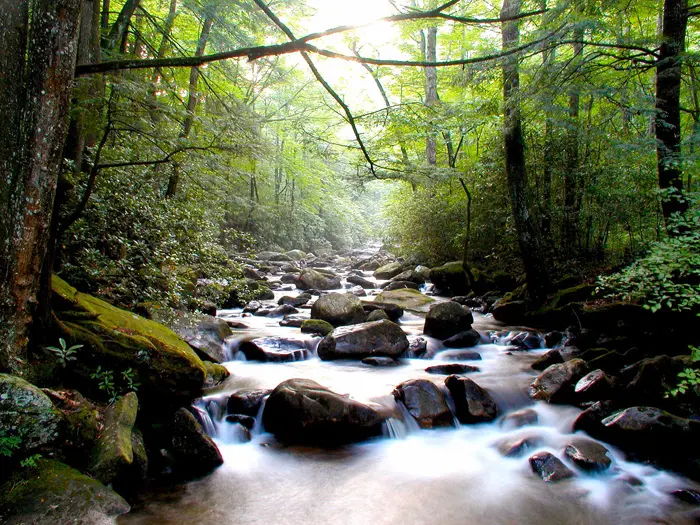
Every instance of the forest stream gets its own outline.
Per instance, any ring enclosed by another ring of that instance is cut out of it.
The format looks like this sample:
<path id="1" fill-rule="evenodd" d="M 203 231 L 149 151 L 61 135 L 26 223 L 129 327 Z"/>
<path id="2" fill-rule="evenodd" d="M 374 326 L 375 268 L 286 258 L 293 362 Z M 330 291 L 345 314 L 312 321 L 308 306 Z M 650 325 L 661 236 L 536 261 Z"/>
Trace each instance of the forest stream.
<path id="1" fill-rule="evenodd" d="M 225 463 L 209 476 L 193 482 L 144 494 L 131 513 L 118 519 L 121 525 L 171 524 L 188 525 L 357 524 L 532 525 L 696 523 L 697 517 L 670 495 L 674 490 L 692 487 L 686 479 L 651 466 L 629 461 L 619 449 L 605 443 L 611 466 L 603 471 L 583 470 L 563 453 L 568 443 L 588 436 L 571 428 L 581 409 L 566 405 L 553 405 L 529 399 L 526 388 L 538 373 L 529 366 L 548 350 L 544 348 L 514 352 L 507 340 L 522 329 L 500 325 L 489 316 L 474 313 L 474 327 L 481 335 L 481 342 L 474 348 L 482 358 L 468 363 L 479 368 L 467 376 L 489 392 L 499 407 L 499 417 L 494 422 L 435 429 L 420 429 L 405 407 L 392 396 L 392 389 L 408 379 L 427 379 L 442 387 L 446 376 L 427 373 L 425 367 L 458 361 L 460 349 L 446 349 L 439 340 L 422 335 L 424 318 L 407 311 L 398 322 L 410 339 L 425 338 L 430 358 L 403 358 L 398 366 L 370 366 L 355 360 L 321 361 L 315 353 L 320 338 L 298 332 L 299 328 L 281 327 L 279 317 L 255 317 L 236 309 L 218 311 L 221 318 L 243 322 L 250 328 L 235 330 L 236 336 L 226 344 L 230 377 L 194 405 L 201 421 L 220 449 Z M 264 401 L 250 433 L 239 423 L 227 422 L 226 403 L 231 393 L 254 389 L 272 389 L 289 378 L 307 378 L 354 399 L 394 413 L 383 425 L 383 437 L 334 449 L 282 445 L 261 426 Z M 238 348 L 241 341 L 263 337 L 293 340 L 301 360 L 282 363 L 247 362 Z M 538 452 L 551 452 L 575 473 L 572 478 L 548 484 L 533 472 L 527 458 Z M 275 305 L 280 297 L 299 294 L 290 284 L 275 292 Z M 333 267 L 345 286 L 348 272 Z M 525 427 L 512 413 L 529 414 Z M 309 310 L 304 308 L 299 316 L 309 318 Z M 372 280 L 371 271 L 362 276 Z"/>

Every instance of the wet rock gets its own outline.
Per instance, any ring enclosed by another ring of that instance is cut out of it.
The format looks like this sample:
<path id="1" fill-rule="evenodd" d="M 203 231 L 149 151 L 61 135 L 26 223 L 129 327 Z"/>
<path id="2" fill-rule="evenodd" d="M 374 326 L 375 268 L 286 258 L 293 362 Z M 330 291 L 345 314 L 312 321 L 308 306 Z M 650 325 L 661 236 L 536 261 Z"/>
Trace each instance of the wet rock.
<path id="1" fill-rule="evenodd" d="M 104 484 L 112 483 L 116 478 L 127 471 L 134 461 L 131 437 L 138 410 L 138 398 L 134 392 L 130 392 L 108 407 L 105 413 L 103 429 L 93 449 L 92 458 L 89 469 L 90 473 Z"/>
<path id="2" fill-rule="evenodd" d="M 456 415 L 461 424 L 468 424 L 493 421 L 498 416 L 498 407 L 486 390 L 482 388 L 470 379 L 453 375 L 445 379 L 445 384 L 451 395 L 455 405 Z"/>
<path id="3" fill-rule="evenodd" d="M 386 291 L 391 291 L 405 289 L 410 289 L 419 290 L 419 285 L 415 283 L 408 281 L 391 281 L 382 286 L 382 289 Z"/>
<path id="4" fill-rule="evenodd" d="M 225 420 L 229 423 L 236 423 L 241 425 L 249 430 L 252 430 L 255 424 L 256 420 L 254 417 L 249 416 L 241 414 L 232 414 L 226 416 Z"/>
<path id="5" fill-rule="evenodd" d="M 320 319 L 328 322 L 334 326 L 350 325 L 365 322 L 366 316 L 361 301 L 354 296 L 345 294 L 331 293 L 319 298 L 311 308 L 311 319 Z"/>
<path id="6" fill-rule="evenodd" d="M 438 267 L 432 268 L 429 273 L 429 280 L 434 284 L 436 289 L 439 293 L 452 296 L 457 295 L 466 295 L 470 290 L 470 288 L 467 276 L 460 261 L 450 262 Z"/>
<path id="7" fill-rule="evenodd" d="M 242 342 L 239 347 L 239 351 L 245 356 L 247 361 L 253 361 L 277 363 L 293 362 L 307 359 L 309 354 L 304 341 L 274 337 L 265 337 Z"/>
<path id="8" fill-rule="evenodd" d="M 388 315 L 384 310 L 378 309 L 369 313 L 367 317 L 367 322 L 379 321 L 384 319 L 389 320 L 389 316 Z"/>
<path id="9" fill-rule="evenodd" d="M 474 372 L 478 372 L 480 368 L 464 364 L 452 363 L 451 364 L 437 365 L 431 366 L 426 368 L 425 372 L 432 374 L 455 375 Z"/>
<path id="10" fill-rule="evenodd" d="M 389 357 L 369 357 L 362 359 L 361 363 L 377 367 L 386 367 L 397 366 L 401 363 L 399 361 L 393 358 Z"/>
<path id="11" fill-rule="evenodd" d="M 37 387 L 16 376 L 5 374 L 0 374 L 0 428 L 5 432 L 7 437 L 15 436 L 21 439 L 15 452 L 18 455 L 24 455 L 36 449 L 54 444 L 62 440 L 65 427 L 64 416 L 54 405 L 49 397 Z"/>
<path id="12" fill-rule="evenodd" d="M 349 293 L 357 297 L 366 297 L 367 295 L 366 290 L 359 286 L 355 286 L 349 289 Z"/>
<path id="13" fill-rule="evenodd" d="M 177 310 L 171 310 L 157 309 L 152 315 L 153 320 L 167 326 L 190 345 L 201 359 L 220 363 L 226 360 L 223 349 L 223 344 L 226 338 L 232 335 L 232 331 L 225 321 L 212 316 Z"/>
<path id="14" fill-rule="evenodd" d="M 226 319 L 225 321 L 230 328 L 235 329 L 249 329 L 250 327 L 246 324 L 240 321 L 235 320 L 231 319 Z"/>
<path id="15" fill-rule="evenodd" d="M 438 303 L 431 306 L 426 316 L 424 330 L 424 334 L 440 339 L 446 339 L 455 335 L 461 332 L 470 330 L 473 322 L 473 316 L 470 310 L 452 301 Z"/>
<path id="16" fill-rule="evenodd" d="M 229 397 L 227 403 L 227 414 L 241 414 L 253 417 L 256 417 L 259 411 L 265 397 L 271 393 L 271 390 L 263 389 L 256 389 L 252 390 L 242 390 L 232 393 Z"/>
<path id="17" fill-rule="evenodd" d="M 213 363 L 208 361 L 203 361 L 207 374 L 205 382 L 205 386 L 208 388 L 218 385 L 231 375 L 226 368 L 222 365 L 217 363 Z"/>
<path id="18" fill-rule="evenodd" d="M 403 269 L 401 263 L 397 262 L 392 262 L 380 267 L 376 269 L 373 275 L 375 279 L 381 280 L 385 280 L 390 279 L 401 273 Z"/>
<path id="19" fill-rule="evenodd" d="M 574 431 L 583 431 L 595 437 L 599 437 L 604 434 L 605 428 L 601 421 L 616 411 L 612 402 L 608 401 L 594 403 L 578 416 L 574 423 L 573 428 Z"/>
<path id="20" fill-rule="evenodd" d="M 395 304 L 378 302 L 379 301 L 373 301 L 371 302 L 363 302 L 362 304 L 363 308 L 367 314 L 371 314 L 373 311 L 380 310 L 386 313 L 390 321 L 397 322 L 404 314 L 404 310 L 400 307 Z"/>
<path id="21" fill-rule="evenodd" d="M 565 455 L 579 467 L 588 471 L 602 471 L 608 469 L 611 464 L 611 459 L 607 455 L 608 449 L 600 443 L 594 441 L 582 439 L 576 439 L 565 446 Z"/>
<path id="22" fill-rule="evenodd" d="M 336 276 L 330 276 L 313 269 L 304 269 L 296 280 L 296 285 L 298 289 L 305 290 L 315 289 L 318 290 L 329 290 L 338 289 L 342 287 L 340 278 Z"/>
<path id="23" fill-rule="evenodd" d="M 597 369 L 587 374 L 576 383 L 574 390 L 578 399 L 585 400 L 591 400 L 612 399 L 614 393 L 615 379 L 607 374 L 602 369 Z"/>
<path id="24" fill-rule="evenodd" d="M 674 490 L 671 494 L 673 497 L 680 501 L 691 505 L 700 506 L 700 491 L 689 489 L 680 489 L 678 490 Z"/>
<path id="25" fill-rule="evenodd" d="M 307 303 L 311 300 L 311 295 L 307 293 L 302 293 L 295 297 L 291 296 L 285 296 L 281 297 L 278 301 L 278 305 L 290 305 L 296 307 L 303 305 Z"/>
<path id="26" fill-rule="evenodd" d="M 393 393 L 394 398 L 403 403 L 409 412 L 416 420 L 421 428 L 433 428 L 454 426 L 454 418 L 447 404 L 444 394 L 435 384 L 428 380 L 418 379 L 406 381 L 397 386 Z"/>
<path id="27" fill-rule="evenodd" d="M 548 452 L 540 452 L 530 457 L 529 461 L 532 471 L 539 475 L 545 482 L 555 482 L 573 477 L 574 473 L 567 467 L 555 456 Z"/>
<path id="28" fill-rule="evenodd" d="M 424 277 L 417 272 L 413 270 L 407 270 L 391 278 L 391 282 L 411 282 L 419 286 L 425 284 L 426 280 Z"/>
<path id="29" fill-rule="evenodd" d="M 111 521 L 118 516 L 129 512 L 130 506 L 122 497 L 97 481 L 64 464 L 54 460 L 42 458 L 36 461 L 36 467 L 19 471 L 0 487 L 0 500 L 3 504 L 0 508 L 0 521 L 6 525 L 22 525 L 93 524 Z"/>
<path id="30" fill-rule="evenodd" d="M 271 307 L 263 307 L 253 312 L 253 315 L 259 317 L 267 316 L 272 312 L 273 308 Z"/>
<path id="31" fill-rule="evenodd" d="M 642 451 L 656 454 L 665 452 L 668 454 L 681 453 L 685 447 L 696 447 L 698 437 L 700 437 L 700 422 L 679 417 L 655 407 L 632 407 L 611 415 L 601 421 L 605 428 L 605 440 Z M 673 447 L 666 450 L 657 450 L 665 447 Z"/>
<path id="32" fill-rule="evenodd" d="M 289 273 L 282 275 L 280 278 L 280 282 L 284 284 L 296 284 L 299 277 L 299 275 L 295 273 Z"/>
<path id="33" fill-rule="evenodd" d="M 544 370 L 552 365 L 557 364 L 564 363 L 564 360 L 559 350 L 554 349 L 547 352 L 537 359 L 531 366 L 532 369 L 539 370 Z"/>
<path id="34" fill-rule="evenodd" d="M 263 415 L 263 424 L 266 430 L 283 442 L 330 446 L 359 441 L 381 434 L 383 417 L 371 407 L 334 392 L 313 381 L 305 379 L 291 379 L 283 382 L 274 389 L 267 401 Z"/>
<path id="35" fill-rule="evenodd" d="M 482 360 L 481 354 L 478 353 L 478 352 L 466 350 L 449 350 L 451 351 L 440 352 L 440 359 L 446 360 L 461 361 L 467 361 Z"/>
<path id="36" fill-rule="evenodd" d="M 304 321 L 301 325 L 301 333 L 308 333 L 317 334 L 323 336 L 327 335 L 333 331 L 333 326 L 326 321 L 318 319 L 309 319 Z"/>
<path id="37" fill-rule="evenodd" d="M 480 342 L 481 338 L 480 333 L 472 329 L 466 331 L 460 332 L 453 336 L 443 341 L 443 345 L 447 348 L 461 348 L 472 347 L 476 345 Z"/>
<path id="38" fill-rule="evenodd" d="M 379 302 L 394 304 L 405 310 L 416 313 L 421 314 L 427 313 L 430 306 L 435 300 L 421 293 L 417 290 L 408 288 L 406 289 L 387 291 L 383 291 L 377 295 L 375 300 Z"/>
<path id="39" fill-rule="evenodd" d="M 304 252 L 298 249 L 294 249 L 286 252 L 284 253 L 294 261 L 300 261 L 306 258 L 307 254 Z"/>
<path id="40" fill-rule="evenodd" d="M 565 335 L 561 332 L 557 331 L 552 331 L 544 335 L 544 343 L 546 348 L 553 348 L 560 344 L 564 339 Z"/>
<path id="41" fill-rule="evenodd" d="M 407 350 L 407 356 L 413 358 L 420 358 L 425 356 L 427 352 L 427 342 L 424 338 L 420 337 L 412 337 L 409 342 L 409 347 Z"/>
<path id="42" fill-rule="evenodd" d="M 511 437 L 503 439 L 496 444 L 496 447 L 501 454 L 506 457 L 518 457 L 528 450 L 540 446 L 542 442 L 541 438 L 537 436 L 528 436 L 526 437 Z"/>
<path id="43" fill-rule="evenodd" d="M 388 320 L 377 321 L 337 328 L 323 339 L 319 344 L 317 352 L 319 357 L 323 360 L 344 359 L 360 359 L 372 356 L 400 357 L 407 349 L 409 345 L 406 335 L 399 326 Z"/>
<path id="44" fill-rule="evenodd" d="M 223 463 L 223 459 L 216 445 L 203 429 L 192 414 L 184 408 L 180 408 L 175 414 L 172 425 L 171 444 L 171 450 L 176 462 L 177 474 L 189 477 L 207 474 Z"/>
<path id="45" fill-rule="evenodd" d="M 264 280 L 265 278 L 264 272 L 255 269 L 247 265 L 244 269 L 244 277 L 247 279 L 252 279 L 258 281 Z"/>
<path id="46" fill-rule="evenodd" d="M 507 428 L 519 428 L 524 426 L 535 425 L 538 423 L 538 416 L 536 411 L 529 408 L 525 408 L 508 414 L 503 417 L 501 421 L 501 426 Z"/>
<path id="47" fill-rule="evenodd" d="M 308 320 L 307 318 L 295 315 L 286 315 L 279 323 L 280 326 L 301 328 L 304 322 Z"/>
<path id="48" fill-rule="evenodd" d="M 531 332 L 521 332 L 519 333 L 507 338 L 505 342 L 508 345 L 514 346 L 524 350 L 528 350 L 540 348 L 541 344 L 540 340 L 539 335 Z"/>
<path id="49" fill-rule="evenodd" d="M 346 278 L 348 283 L 354 284 L 360 286 L 364 289 L 370 289 L 377 288 L 377 284 L 374 282 L 364 278 L 358 275 L 351 275 Z"/>
<path id="50" fill-rule="evenodd" d="M 243 310 L 243 313 L 254 313 L 264 307 L 260 301 L 249 301 Z"/>
<path id="51" fill-rule="evenodd" d="M 270 317 L 280 317 L 295 314 L 299 311 L 294 307 L 288 304 L 283 304 L 271 310 L 268 315 Z"/>
<path id="52" fill-rule="evenodd" d="M 582 359 L 574 359 L 567 362 L 550 366 L 539 375 L 531 384 L 528 392 L 531 398 L 548 402 L 549 403 L 566 403 L 572 400 L 574 393 L 574 387 L 578 380 L 584 376 L 587 372 L 587 365 Z"/>

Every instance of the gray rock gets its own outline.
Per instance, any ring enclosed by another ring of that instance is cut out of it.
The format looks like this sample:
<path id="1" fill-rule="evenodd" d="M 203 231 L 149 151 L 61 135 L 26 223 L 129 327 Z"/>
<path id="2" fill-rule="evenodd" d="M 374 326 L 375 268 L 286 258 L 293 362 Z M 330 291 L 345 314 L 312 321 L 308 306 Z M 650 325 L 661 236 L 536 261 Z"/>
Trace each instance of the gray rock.
<path id="1" fill-rule="evenodd" d="M 409 412 L 416 420 L 421 428 L 454 427 L 454 417 L 441 390 L 433 382 L 422 379 L 404 381 L 393 392 L 394 398 L 404 404 Z"/>
<path id="2" fill-rule="evenodd" d="M 452 301 L 448 301 L 431 305 L 425 319 L 424 334 L 440 339 L 446 339 L 462 332 L 470 330 L 473 322 L 473 316 L 470 310 Z"/>
<path id="3" fill-rule="evenodd" d="M 464 364 L 450 363 L 452 364 L 438 365 L 430 366 L 425 369 L 425 372 L 432 374 L 455 375 L 474 372 L 478 372 L 480 368 Z"/>
<path id="4" fill-rule="evenodd" d="M 245 356 L 247 361 L 253 361 L 277 363 L 291 362 L 304 360 L 308 358 L 309 354 L 304 341 L 289 339 L 278 337 L 264 337 L 242 342 L 239 347 L 239 351 Z"/>
<path id="5" fill-rule="evenodd" d="M 329 446 L 359 441 L 381 434 L 384 418 L 373 408 L 330 390 L 313 381 L 305 379 L 291 379 L 283 382 L 274 389 L 266 403 L 263 415 L 263 423 L 265 430 L 273 434 L 282 442 Z"/>
<path id="6" fill-rule="evenodd" d="M 383 291 L 391 291 L 405 289 L 410 289 L 419 290 L 419 286 L 415 283 L 408 281 L 391 281 L 382 286 Z"/>
<path id="7" fill-rule="evenodd" d="M 172 425 L 171 443 L 173 455 L 176 461 L 176 466 L 178 474 L 188 477 L 207 474 L 223 463 L 223 459 L 218 448 L 211 438 L 205 432 L 192 414 L 184 408 L 180 408 L 175 414 Z"/>
<path id="8" fill-rule="evenodd" d="M 362 303 L 359 299 L 351 295 L 334 293 L 329 294 L 321 297 L 313 304 L 311 311 L 311 318 L 324 320 L 335 326 L 349 325 L 364 322 L 366 318 Z"/>
<path id="9" fill-rule="evenodd" d="M 323 339 L 318 346 L 318 355 L 322 360 L 345 359 L 361 359 L 375 356 L 400 357 L 407 349 L 409 345 L 406 335 L 399 326 L 388 320 L 377 321 L 337 328 Z"/>
<path id="10" fill-rule="evenodd" d="M 443 341 L 443 345 L 447 348 L 461 348 L 472 347 L 476 345 L 480 342 L 481 338 L 480 334 L 475 330 L 471 329 L 471 330 L 460 332 L 449 338 Z"/>
<path id="11" fill-rule="evenodd" d="M 288 315 L 295 314 L 299 312 L 296 308 L 288 304 L 283 304 L 271 310 L 268 314 L 269 317 L 282 317 Z"/>
<path id="12" fill-rule="evenodd" d="M 395 276 L 401 273 L 403 269 L 401 263 L 397 262 L 392 262 L 380 267 L 375 270 L 374 275 L 374 279 L 385 280 L 390 279 Z"/>
<path id="13" fill-rule="evenodd" d="M 532 364 L 531 367 L 536 370 L 545 370 L 550 366 L 555 364 L 559 364 L 565 362 L 559 350 L 554 349 L 545 353 Z"/>
<path id="14" fill-rule="evenodd" d="M 414 270 L 407 270 L 391 278 L 391 282 L 411 282 L 419 286 L 425 284 L 426 280 L 423 276 Z"/>
<path id="15" fill-rule="evenodd" d="M 361 362 L 368 365 L 378 367 L 390 367 L 397 366 L 400 364 L 398 360 L 388 357 L 374 356 L 376 357 L 368 357 L 364 358 Z"/>
<path id="16" fill-rule="evenodd" d="M 455 405 L 456 415 L 461 424 L 469 424 L 493 421 L 498 415 L 498 407 L 487 391 L 482 388 L 470 379 L 453 375 L 445 379 L 445 384 L 451 395 Z"/>
<path id="17" fill-rule="evenodd" d="M 602 369 L 597 369 L 587 374 L 576 383 L 574 390 L 577 398 L 583 400 L 601 400 L 612 399 L 614 393 L 615 383 L 615 378 L 606 374 Z"/>
<path id="18" fill-rule="evenodd" d="M 404 315 L 404 310 L 399 306 L 394 304 L 375 301 L 370 302 L 362 302 L 363 308 L 366 313 L 370 314 L 376 310 L 381 310 L 385 312 L 391 321 L 396 322 Z"/>
<path id="19" fill-rule="evenodd" d="M 571 401 L 574 395 L 574 386 L 587 372 L 587 365 L 583 360 L 576 358 L 561 364 L 556 364 L 549 367 L 540 374 L 531 384 L 528 391 L 531 398 L 545 401 L 549 403 L 566 403 Z"/>
<path id="20" fill-rule="evenodd" d="M 270 394 L 272 390 L 262 389 L 256 389 L 252 390 L 240 390 L 233 393 L 229 396 L 227 403 L 227 414 L 242 414 L 252 417 L 256 417 L 262 404 L 264 398 Z"/>
<path id="21" fill-rule="evenodd" d="M 384 319 L 389 320 L 389 316 L 384 310 L 378 309 L 371 312 L 370 313 L 367 317 L 367 322 L 379 321 Z"/>
<path id="22" fill-rule="evenodd" d="M 525 426 L 538 424 L 538 416 L 535 410 L 529 408 L 525 408 L 508 414 L 503 417 L 501 421 L 501 426 L 507 428 L 520 428 Z"/>
<path id="23" fill-rule="evenodd" d="M 315 289 L 318 290 L 327 290 L 338 289 L 342 287 L 340 278 L 336 276 L 330 276 L 313 269 L 304 269 L 296 280 L 296 285 L 298 289 L 305 290 Z"/>
<path id="24" fill-rule="evenodd" d="M 540 452 L 530 457 L 529 461 L 532 471 L 539 475 L 545 482 L 555 482 L 573 477 L 574 473 L 567 467 L 555 456 L 548 452 Z"/>
<path id="25" fill-rule="evenodd" d="M 357 275 L 351 275 L 346 278 L 347 282 L 360 286 L 364 289 L 370 289 L 377 288 L 377 284 L 369 280 Z"/>
<path id="26" fill-rule="evenodd" d="M 591 471 L 602 471 L 608 469 L 611 464 L 611 459 L 607 455 L 608 449 L 598 442 L 584 439 L 576 439 L 565 446 L 565 455 L 578 466 L 584 470 Z"/>
<path id="27" fill-rule="evenodd" d="M 295 297 L 293 296 L 285 296 L 281 297 L 278 301 L 278 305 L 290 305 L 294 307 L 301 306 L 307 303 L 313 297 L 307 293 L 302 293 Z"/>
<path id="28" fill-rule="evenodd" d="M 325 336 L 333 331 L 333 327 L 329 322 L 318 319 L 308 319 L 302 323 L 301 328 L 301 333 L 310 333 Z"/>

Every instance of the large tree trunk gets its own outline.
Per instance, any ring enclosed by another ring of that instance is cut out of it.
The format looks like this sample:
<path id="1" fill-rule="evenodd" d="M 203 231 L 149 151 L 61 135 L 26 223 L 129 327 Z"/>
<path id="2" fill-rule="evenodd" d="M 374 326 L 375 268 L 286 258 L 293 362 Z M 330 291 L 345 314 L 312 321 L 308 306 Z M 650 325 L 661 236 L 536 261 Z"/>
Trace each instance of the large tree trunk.
<path id="1" fill-rule="evenodd" d="M 662 28 L 662 42 L 656 67 L 656 112 L 655 133 L 657 141 L 657 161 L 659 186 L 663 193 L 661 201 L 663 214 L 667 227 L 669 218 L 675 214 L 682 214 L 687 210 L 688 204 L 684 194 L 680 157 L 681 143 L 680 107 L 681 71 L 680 56 L 685 47 L 685 39 L 688 17 L 687 0 L 664 0 L 664 6 Z M 675 234 L 674 230 L 669 230 L 670 234 Z"/>
<path id="2" fill-rule="evenodd" d="M 437 86 L 437 71 L 435 67 L 425 67 L 425 103 L 430 112 L 434 111 L 438 101 Z M 432 112 L 429 119 L 429 129 L 426 138 L 426 160 L 429 166 L 436 166 L 436 133 L 434 127 L 435 120 Z M 427 30 L 427 35 L 425 39 L 425 60 L 431 62 L 437 62 L 437 27 L 429 27 Z"/>
<path id="3" fill-rule="evenodd" d="M 140 4 L 140 0 L 127 0 L 110 30 L 108 35 L 103 38 L 102 43 L 102 49 L 108 53 L 112 52 L 123 42 L 132 17 L 135 11 Z"/>
<path id="4" fill-rule="evenodd" d="M 545 296 L 551 285 L 542 248 L 537 229 L 530 214 L 527 199 L 527 178 L 522 130 L 520 107 L 519 68 L 517 55 L 510 55 L 503 60 L 504 125 L 503 130 L 506 172 L 512 208 L 521 256 L 524 264 L 528 289 L 531 296 L 537 299 Z M 519 45 L 519 29 L 517 19 L 502 22 L 502 39 L 504 52 Z M 512 19 L 520 13 L 522 0 L 504 0 L 501 12 L 501 19 Z"/>
<path id="5" fill-rule="evenodd" d="M 31 28 L 25 55 L 23 46 L 15 47 L 3 46 L 3 65 L 20 66 L 26 55 L 26 68 L 14 69 L 14 81 L 25 89 L 16 106 L 2 109 L 10 114 L 3 125 L 12 126 L 6 134 L 16 138 L 16 154 L 7 158 L 8 151 L 3 148 L 2 164 L 4 172 L 0 178 L 0 194 L 7 205 L 2 217 L 3 246 L 0 274 L 2 297 L 0 304 L 0 368 L 22 374 L 27 370 L 27 351 L 29 332 L 37 306 L 49 299 L 39 294 L 42 269 L 50 268 L 45 259 L 49 242 L 49 230 L 63 145 L 65 140 L 70 97 L 77 53 L 81 0 L 44 0 L 33 5 L 30 24 L 27 15 L 27 0 L 16 1 L 16 10 L 0 10 L 0 27 L 14 27 L 21 34 L 27 26 Z M 2 43 L 13 37 L 2 30 Z M 16 87 L 1 86 L 10 90 L 9 96 L 13 98 Z"/>
<path id="6" fill-rule="evenodd" d="M 188 138 L 194 121 L 195 114 L 198 98 L 198 94 L 197 89 L 200 72 L 198 67 L 192 67 L 190 73 L 187 108 L 187 114 L 183 123 L 180 138 Z M 208 14 L 204 21 L 195 53 L 197 57 L 204 55 L 210 31 L 214 21 L 215 10 L 211 10 Z M 178 163 L 174 163 L 165 196 L 167 198 L 171 198 L 176 195 L 179 183 L 180 175 L 180 168 Z"/>

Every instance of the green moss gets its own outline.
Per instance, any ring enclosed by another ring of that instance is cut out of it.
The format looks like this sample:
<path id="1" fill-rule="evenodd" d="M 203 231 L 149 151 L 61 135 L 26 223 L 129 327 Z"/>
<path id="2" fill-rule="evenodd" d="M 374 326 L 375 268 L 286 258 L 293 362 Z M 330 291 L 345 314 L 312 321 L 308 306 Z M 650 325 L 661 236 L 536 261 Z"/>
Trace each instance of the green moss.
<path id="1" fill-rule="evenodd" d="M 131 312 L 120 309 L 100 299 L 79 292 L 55 275 L 52 281 L 54 296 L 54 310 L 60 334 L 73 344 L 83 344 L 75 370 L 85 377 L 99 365 L 106 369 L 123 370 L 131 367 L 136 373 L 136 379 L 148 393 L 157 397 L 172 396 L 193 398 L 199 395 L 206 376 L 204 364 L 188 344 L 178 337 L 173 331 L 161 324 L 144 318 Z"/>
<path id="2" fill-rule="evenodd" d="M 585 302 L 586 300 L 591 299 L 596 287 L 588 284 L 580 284 L 572 287 L 559 290 L 555 294 L 552 300 L 549 304 L 553 307 L 561 307 L 576 302 Z"/>
<path id="3" fill-rule="evenodd" d="M 50 525 L 62 523 L 98 523 L 105 517 L 113 517 L 124 514 L 130 510 L 128 503 L 115 493 L 95 480 L 64 464 L 54 460 L 38 459 L 36 467 L 18 472 L 0 487 L 0 500 L 3 504 L 0 511 L 0 521 L 8 525 L 18 525 L 24 523 L 30 523 L 38 525 Z"/>
<path id="4" fill-rule="evenodd" d="M 401 289 L 399 290 L 387 291 L 383 292 L 376 296 L 375 301 L 393 304 L 411 312 L 423 314 L 427 313 L 430 305 L 436 301 L 432 298 L 422 294 L 418 290 L 408 289 Z"/>
<path id="5" fill-rule="evenodd" d="M 311 333 L 318 334 L 324 336 L 333 331 L 333 326 L 326 321 L 319 319 L 310 319 L 304 321 L 301 326 L 301 332 L 306 333 Z"/>
<path id="6" fill-rule="evenodd" d="M 215 386 L 219 384 L 231 375 L 228 370 L 224 366 L 217 363 L 213 363 L 209 361 L 204 361 L 205 369 L 206 367 L 207 375 L 206 386 L 209 387 Z"/>

